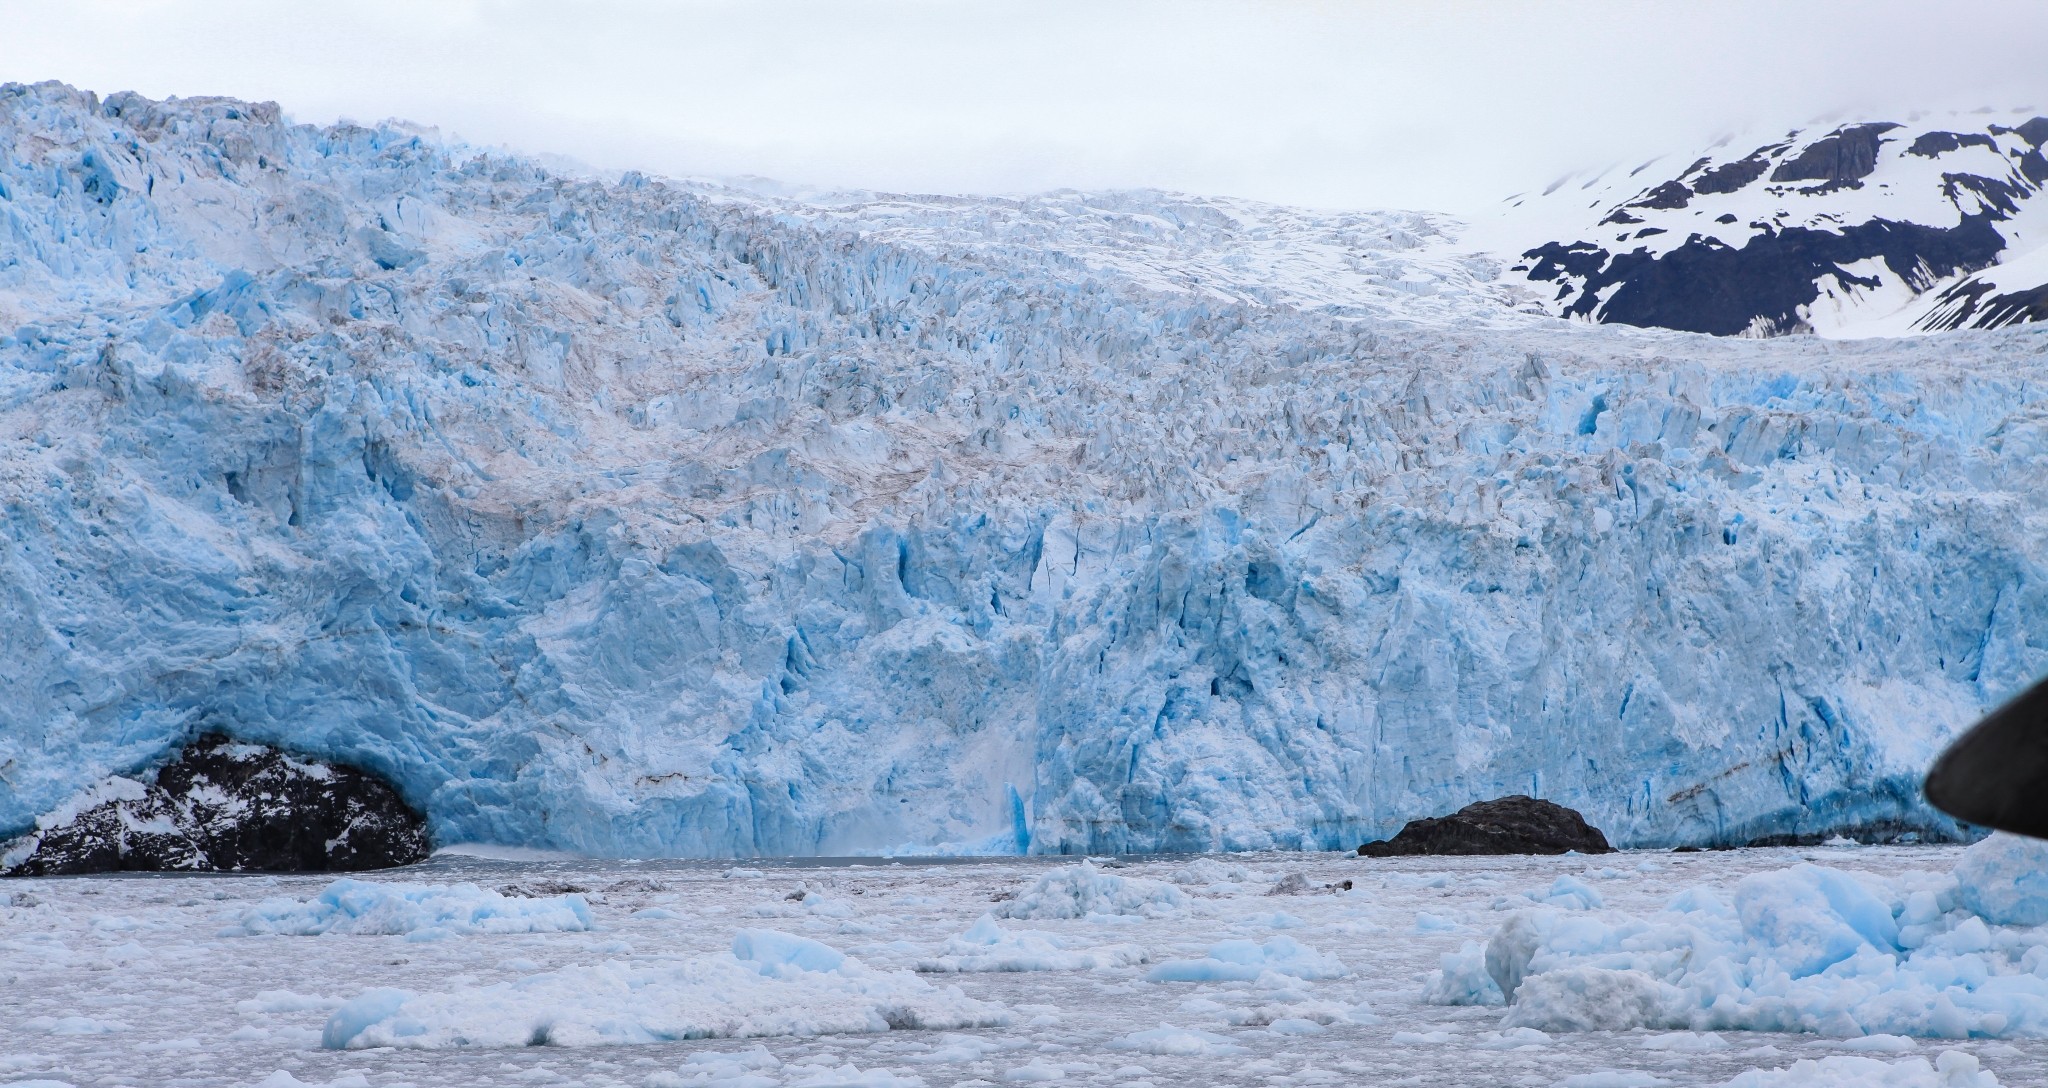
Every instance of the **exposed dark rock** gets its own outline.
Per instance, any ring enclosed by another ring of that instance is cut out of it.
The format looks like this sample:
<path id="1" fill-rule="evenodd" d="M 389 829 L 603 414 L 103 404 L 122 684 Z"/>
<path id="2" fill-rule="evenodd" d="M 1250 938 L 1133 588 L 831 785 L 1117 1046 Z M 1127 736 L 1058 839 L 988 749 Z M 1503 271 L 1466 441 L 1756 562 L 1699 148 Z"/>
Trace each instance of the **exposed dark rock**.
<path id="1" fill-rule="evenodd" d="M 2009 132 L 2019 135 L 2031 145 L 2038 148 L 2048 144 L 2048 117 L 2035 117 L 2018 126 L 2008 129 L 1998 126 L 1993 126 L 1991 132 L 1999 134 Z"/>
<path id="2" fill-rule="evenodd" d="M 1633 202 L 1630 206 L 1662 210 L 1672 210 L 1686 207 L 1693 196 L 1692 190 L 1679 181 L 1666 181 L 1648 192 L 1642 199 Z"/>
<path id="3" fill-rule="evenodd" d="M 1781 163 L 1771 174 L 1771 182 L 1783 182 L 1808 180 L 1839 184 L 1858 181 L 1874 172 L 1881 133 L 1900 127 L 1893 122 L 1844 126 L 1828 136 L 1814 142 L 1796 156 Z"/>
<path id="4" fill-rule="evenodd" d="M 1980 278 L 1972 277 L 1945 289 L 1937 298 L 1937 305 L 1920 324 L 1920 328 L 1930 331 L 1943 331 L 1966 327 L 1993 328 L 2032 322 L 2048 322 L 2048 284 L 2009 292 L 1998 292 L 1996 287 Z"/>
<path id="5" fill-rule="evenodd" d="M 1556 284 L 1550 307 L 1562 317 L 1724 335 L 1766 336 L 1812 331 L 1812 322 L 1861 309 L 1864 293 L 1899 284 L 1914 295 L 1940 288 L 1944 292 L 1913 326 L 1919 332 L 2040 322 L 2048 302 L 2034 285 L 2007 279 L 1994 285 L 1972 275 L 2014 256 L 2004 223 L 2018 219 L 2029 201 L 2048 189 L 2048 116 L 2011 126 L 1907 131 L 1892 123 L 1845 124 L 1812 140 L 1798 132 L 1717 167 L 1700 158 L 1671 181 L 1649 185 L 1606 209 L 1588 234 L 1561 237 L 1522 252 L 1516 268 L 1531 280 Z M 1941 202 L 1955 212 L 1923 222 L 1865 216 L 1858 201 L 1836 205 L 1827 194 L 1868 184 L 1897 192 L 1937 184 Z M 1747 215 L 1726 209 L 1728 194 L 1743 194 Z M 1603 227 L 1634 226 L 1597 245 Z M 1826 296 L 1838 307 L 1815 310 Z"/>
<path id="6" fill-rule="evenodd" d="M 1877 282 L 1846 272 L 1846 266 L 1875 256 L 1909 284 L 1921 289 L 1950 274 L 1982 270 L 1994 262 L 2006 244 L 1987 216 L 1978 214 L 1949 229 L 1879 219 L 1833 231 L 1791 228 L 1755 237 L 1738 249 L 1711 237 L 1696 236 L 1660 257 L 1641 251 L 1613 254 L 1589 243 L 1551 243 L 1522 254 L 1532 261 L 1531 280 L 1584 279 L 1581 285 L 1566 283 L 1567 293 L 1576 293 L 1563 315 L 1594 318 L 1604 322 L 1726 335 L 1791 331 L 1802 326 L 1798 311 L 1818 299 L 1820 277 L 1833 276 L 1846 283 L 1875 288 Z"/>
<path id="7" fill-rule="evenodd" d="M 1450 816 L 1411 820 L 1393 839 L 1366 843 L 1357 848 L 1360 855 L 1377 857 L 1434 855 L 1562 854 L 1573 849 L 1583 853 L 1605 853 L 1613 850 L 1602 832 L 1588 824 L 1578 812 L 1550 801 L 1515 795 L 1469 805 Z"/>
<path id="8" fill-rule="evenodd" d="M 1691 188 L 1695 193 L 1710 194 L 1720 194 L 1734 192 L 1748 185 L 1763 175 L 1769 164 L 1762 150 L 1742 160 L 1725 164 L 1707 171 L 1692 183 Z"/>
<path id="9" fill-rule="evenodd" d="M 1991 137 L 1983 133 L 1957 133 L 1942 131 L 1933 131 L 1920 135 L 1907 150 L 1907 154 L 1930 158 L 1968 146 L 1979 146 L 1996 150 L 1996 143 Z"/>
<path id="10" fill-rule="evenodd" d="M 1943 196 L 1960 207 L 1965 205 L 1960 198 L 1964 192 L 1972 194 L 1983 208 L 1993 209 L 2000 214 L 1995 218 L 2004 218 L 2015 214 L 2021 205 L 2032 193 L 2031 187 L 2018 184 L 2008 180 L 1961 173 L 1943 173 Z"/>
<path id="11" fill-rule="evenodd" d="M 90 806 L 59 820 L 47 817 L 35 832 L 8 845 L 3 855 L 12 861 L 0 875 L 38 876 L 120 871 L 360 871 L 424 861 L 430 849 L 423 820 L 386 782 L 355 768 L 296 759 L 274 748 L 235 742 L 210 734 L 189 745 L 175 761 L 157 771 L 154 782 L 119 777 L 102 784 Z"/>

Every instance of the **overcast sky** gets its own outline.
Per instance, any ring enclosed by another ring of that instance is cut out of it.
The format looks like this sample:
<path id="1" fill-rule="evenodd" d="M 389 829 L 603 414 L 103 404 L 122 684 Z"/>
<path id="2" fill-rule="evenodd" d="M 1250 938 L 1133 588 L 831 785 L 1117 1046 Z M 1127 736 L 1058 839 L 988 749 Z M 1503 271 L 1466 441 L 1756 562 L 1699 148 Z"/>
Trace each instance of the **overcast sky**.
<path id="1" fill-rule="evenodd" d="M 401 0 L 318 4 L 268 0 L 0 0 L 0 80 L 60 79 L 93 90 L 276 99 L 298 121 L 403 117 L 476 142 L 572 156 L 595 166 L 694 176 L 762 175 L 804 184 L 941 192 L 1009 192 L 1051 188 L 1156 186 L 1327 207 L 1428 207 L 1469 214 L 1574 169 L 1697 149 L 1730 129 L 1789 126 L 1832 115 L 1897 116 L 1916 108 L 2048 107 L 2048 5 L 2032 0 L 1883 3 L 1363 3 L 1161 0 L 656 2 L 652 0 Z"/>

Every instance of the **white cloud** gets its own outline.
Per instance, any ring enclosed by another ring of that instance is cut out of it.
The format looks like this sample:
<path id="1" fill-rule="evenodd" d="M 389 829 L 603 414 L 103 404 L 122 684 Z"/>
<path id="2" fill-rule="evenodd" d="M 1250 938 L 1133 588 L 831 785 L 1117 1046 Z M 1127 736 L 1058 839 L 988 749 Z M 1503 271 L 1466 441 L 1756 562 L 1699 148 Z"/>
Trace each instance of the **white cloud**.
<path id="1" fill-rule="evenodd" d="M 1800 123 L 1828 114 L 1899 114 L 1915 108 L 2048 105 L 2048 20 L 2036 2 L 1768 3 L 1374 4 L 1134 0 L 764 2 L 615 0 L 561 4 L 533 0 L 287 4 L 249 0 L 13 0 L 0 44 L 0 79 L 58 78 L 92 89 L 273 98 L 302 121 L 401 116 L 481 141 L 669 174 L 758 174 L 804 183 L 934 191 L 995 191 L 1152 185 L 1327 206 L 1416 206 L 1468 212 L 1572 169 L 1696 148 L 1729 128 Z"/>

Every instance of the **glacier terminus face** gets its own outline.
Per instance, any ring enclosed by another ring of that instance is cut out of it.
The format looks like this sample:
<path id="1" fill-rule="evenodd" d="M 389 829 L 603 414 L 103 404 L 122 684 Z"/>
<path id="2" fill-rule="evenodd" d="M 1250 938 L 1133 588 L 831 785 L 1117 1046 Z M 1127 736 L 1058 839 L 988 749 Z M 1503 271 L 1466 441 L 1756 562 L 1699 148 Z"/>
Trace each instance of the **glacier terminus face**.
<path id="1" fill-rule="evenodd" d="M 1893 340 L 1744 340 L 1570 323 L 1517 310 L 1488 260 L 1460 253 L 1456 222 L 1422 213 L 1328 215 L 1155 192 L 968 199 L 829 194 L 802 199 L 707 184 L 575 176 L 398 126 L 295 126 L 268 104 L 93 95 L 49 84 L 0 88 L 0 837 L 16 835 L 109 775 L 140 773 L 209 731 L 374 770 L 428 814 L 434 837 L 629 857 L 1347 848 L 1475 800 L 1523 792 L 1576 808 L 1620 846 L 1718 843 L 1830 831 L 1957 832 L 1918 797 L 1919 776 L 1948 737 L 2048 668 L 2048 330 L 2038 325 Z"/>

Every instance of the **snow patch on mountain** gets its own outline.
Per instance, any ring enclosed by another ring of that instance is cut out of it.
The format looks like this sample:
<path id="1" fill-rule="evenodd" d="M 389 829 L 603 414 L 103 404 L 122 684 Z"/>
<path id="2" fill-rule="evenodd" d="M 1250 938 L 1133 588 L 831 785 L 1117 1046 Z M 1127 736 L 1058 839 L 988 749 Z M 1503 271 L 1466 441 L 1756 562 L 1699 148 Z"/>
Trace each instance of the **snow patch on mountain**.
<path id="1" fill-rule="evenodd" d="M 2042 320 L 2048 313 L 2048 203 L 2037 199 L 2048 179 L 2048 118 L 2024 114 L 1920 116 L 1907 123 L 1882 121 L 1819 125 L 1783 133 L 1731 136 L 1673 173 L 1680 160 L 1652 160 L 1629 170 L 1561 180 L 1542 193 L 1512 198 L 1499 221 L 1483 225 L 1478 233 L 1519 256 L 1506 278 L 1547 288 L 1551 312 L 1586 320 L 1730 335 L 1773 335 L 1796 331 L 1848 337 L 2001 326 Z"/>

